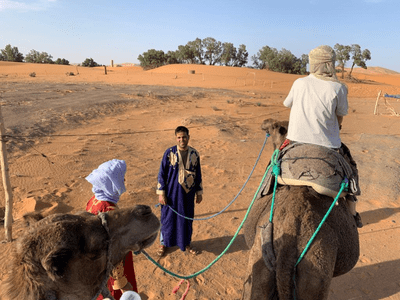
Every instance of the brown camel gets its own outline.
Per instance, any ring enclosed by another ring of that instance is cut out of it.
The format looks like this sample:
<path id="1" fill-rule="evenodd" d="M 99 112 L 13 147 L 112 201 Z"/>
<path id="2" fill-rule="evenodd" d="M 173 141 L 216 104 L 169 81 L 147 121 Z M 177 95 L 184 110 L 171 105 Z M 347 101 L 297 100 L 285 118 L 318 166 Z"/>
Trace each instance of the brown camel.
<path id="1" fill-rule="evenodd" d="M 349 272 L 355 265 L 359 257 L 359 239 L 358 232 L 354 218 L 349 211 L 344 198 L 340 198 L 311 244 L 308 250 L 300 262 L 295 266 L 301 254 L 334 200 L 332 197 L 318 194 L 310 187 L 302 186 L 278 186 L 276 193 L 272 220 L 273 228 L 271 233 L 269 222 L 272 194 L 262 196 L 255 201 L 244 228 L 246 242 L 250 249 L 249 261 L 243 291 L 243 299 L 269 299 L 292 300 L 327 299 L 332 278 Z M 270 119 L 264 121 L 262 129 L 274 136 L 275 143 L 279 146 L 279 141 L 283 141 L 287 131 L 287 123 L 275 123 Z"/>
<path id="2" fill-rule="evenodd" d="M 148 206 L 139 205 L 132 208 L 121 209 L 100 214 L 96 216 L 86 212 L 78 214 L 54 214 L 43 218 L 39 215 L 32 215 L 25 217 L 29 224 L 23 235 L 14 242 L 9 260 L 7 277 L 0 284 L 0 299 L 5 300 L 17 299 L 32 300 L 42 299 L 47 300 L 77 300 L 94 299 L 100 292 L 105 297 L 112 298 L 106 286 L 111 269 L 121 261 L 129 251 L 139 251 L 150 246 L 155 240 L 161 223 Z"/>

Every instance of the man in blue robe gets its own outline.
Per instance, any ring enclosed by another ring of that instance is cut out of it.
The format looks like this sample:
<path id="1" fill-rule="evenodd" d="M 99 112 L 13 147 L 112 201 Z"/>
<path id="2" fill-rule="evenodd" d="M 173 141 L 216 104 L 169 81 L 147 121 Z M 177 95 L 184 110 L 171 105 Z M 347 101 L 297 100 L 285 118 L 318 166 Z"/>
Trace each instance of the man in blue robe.
<path id="1" fill-rule="evenodd" d="M 190 254 L 196 255 L 197 251 L 191 247 L 192 227 L 193 220 L 187 218 L 194 218 L 194 209 L 195 203 L 201 203 L 203 190 L 202 185 L 200 158 L 199 154 L 196 149 L 188 146 L 190 137 L 188 128 L 180 126 L 175 129 L 175 134 L 177 145 L 169 148 L 164 153 L 158 176 L 157 194 L 159 195 L 159 201 L 162 206 L 161 211 L 161 229 L 160 238 L 161 246 L 157 253 L 160 257 L 164 255 L 167 247 L 177 246 L 183 251 L 188 250 Z M 179 213 L 181 215 L 176 214 L 173 210 Z"/>

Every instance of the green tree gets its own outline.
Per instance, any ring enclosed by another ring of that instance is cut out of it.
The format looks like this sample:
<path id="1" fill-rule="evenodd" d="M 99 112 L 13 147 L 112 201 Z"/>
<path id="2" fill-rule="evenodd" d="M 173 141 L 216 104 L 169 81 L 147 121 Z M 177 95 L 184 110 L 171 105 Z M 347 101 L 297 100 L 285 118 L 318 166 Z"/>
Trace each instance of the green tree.
<path id="1" fill-rule="evenodd" d="M 200 38 L 196 38 L 196 40 L 188 42 L 187 45 L 192 53 L 193 53 L 195 63 L 202 64 L 204 64 L 204 48 L 202 40 Z"/>
<path id="2" fill-rule="evenodd" d="M 253 65 L 257 68 L 264 69 L 264 68 L 272 71 L 279 72 L 295 74 L 307 74 L 308 55 L 304 54 L 299 59 L 289 51 L 283 48 L 281 51 L 276 51 L 278 50 L 265 45 L 256 55 L 252 57 Z"/>
<path id="3" fill-rule="evenodd" d="M 361 47 L 359 45 L 355 44 L 354 43 L 351 47 L 351 52 L 353 61 L 351 69 L 349 75 L 350 78 L 352 73 L 352 72 L 355 65 L 356 65 L 367 70 L 366 61 L 371 59 L 371 54 L 369 50 L 367 49 L 361 51 Z"/>
<path id="4" fill-rule="evenodd" d="M 178 51 L 168 51 L 166 55 L 165 53 L 165 63 L 168 64 L 177 64 L 179 63 L 179 59 L 178 58 L 179 54 Z"/>
<path id="5" fill-rule="evenodd" d="M 350 57 L 351 47 L 346 45 L 347 46 L 336 43 L 334 47 L 336 55 L 336 60 L 338 63 L 338 67 L 342 68 L 341 69 L 341 77 L 343 80 L 344 76 L 344 69 L 345 65 L 350 59 Z"/>
<path id="6" fill-rule="evenodd" d="M 248 53 L 244 44 L 241 44 L 237 50 L 233 65 L 233 66 L 238 67 L 242 67 L 247 64 L 248 60 Z"/>
<path id="7" fill-rule="evenodd" d="M 294 71 L 294 67 L 297 59 L 290 51 L 283 48 L 282 50 L 278 52 L 278 57 L 277 55 L 278 61 L 280 63 L 278 63 L 276 71 L 284 73 L 295 73 Z"/>
<path id="8" fill-rule="evenodd" d="M 37 51 L 33 49 L 25 56 L 25 62 L 30 63 L 37 63 L 39 61 L 39 57 L 40 53 Z"/>
<path id="9" fill-rule="evenodd" d="M 50 55 L 46 52 L 39 52 L 35 50 L 31 50 L 26 56 L 25 58 L 25 62 L 32 63 L 44 63 L 53 64 L 52 56 Z"/>
<path id="10" fill-rule="evenodd" d="M 205 49 L 205 61 L 209 61 L 209 65 L 215 65 L 216 63 L 220 63 L 222 50 L 222 45 L 220 41 L 216 41 L 213 37 L 208 37 L 202 40 L 202 42 Z"/>
<path id="11" fill-rule="evenodd" d="M 253 64 L 254 68 L 259 69 L 264 69 L 265 67 L 265 62 L 260 59 L 260 52 L 256 53 L 258 54 L 252 56 L 251 59 L 253 62 Z"/>
<path id="12" fill-rule="evenodd" d="M 18 62 L 23 62 L 24 57 L 22 53 L 20 53 L 17 47 L 13 47 L 9 44 L 5 46 L 5 49 L 1 49 L 1 51 L 0 60 Z"/>
<path id="13" fill-rule="evenodd" d="M 307 54 L 301 54 L 303 55 L 299 58 L 295 58 L 293 65 L 292 73 L 304 75 L 308 73 L 307 70 L 307 65 L 309 62 L 309 58 Z"/>
<path id="14" fill-rule="evenodd" d="M 232 61 L 232 63 L 233 63 L 236 57 L 236 49 L 233 45 L 232 43 L 223 43 L 222 46 L 222 52 L 220 58 L 220 63 L 226 66 L 230 66 Z"/>
<path id="15" fill-rule="evenodd" d="M 146 52 L 145 52 L 141 55 L 138 56 L 138 60 L 140 61 L 140 65 L 145 69 L 151 69 L 159 67 L 163 65 L 165 65 L 166 61 L 165 55 L 163 51 L 161 50 L 160 50 L 151 49 Z"/>
<path id="16" fill-rule="evenodd" d="M 84 62 L 82 62 L 82 66 L 87 67 L 95 67 L 100 65 L 91 58 L 86 58 Z"/>
<path id="17" fill-rule="evenodd" d="M 178 60 L 183 63 L 194 64 L 196 61 L 196 56 L 195 49 L 186 44 L 187 45 L 182 45 L 178 46 L 177 55 Z"/>
<path id="18" fill-rule="evenodd" d="M 307 70 L 307 66 L 309 63 L 309 58 L 308 54 L 302 54 L 301 58 L 300 59 L 301 63 L 300 74 L 304 75 L 308 73 Z"/>
<path id="19" fill-rule="evenodd" d="M 260 66 L 269 70 L 276 71 L 278 71 L 279 65 L 278 51 L 274 48 L 270 48 L 269 46 L 264 46 L 258 53 L 258 60 L 261 61 Z"/>
<path id="20" fill-rule="evenodd" d="M 69 65 L 69 61 L 63 58 L 64 59 L 59 58 L 55 61 L 53 62 L 56 64 L 65 65 Z"/>

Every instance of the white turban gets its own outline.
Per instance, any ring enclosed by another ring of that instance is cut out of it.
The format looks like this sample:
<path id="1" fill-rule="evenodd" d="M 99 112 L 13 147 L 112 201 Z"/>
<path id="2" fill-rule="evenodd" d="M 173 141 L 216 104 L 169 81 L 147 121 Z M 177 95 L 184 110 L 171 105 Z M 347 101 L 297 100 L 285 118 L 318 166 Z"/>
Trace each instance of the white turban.
<path id="1" fill-rule="evenodd" d="M 96 199 L 102 201 L 109 201 L 117 204 L 122 193 L 126 191 L 124 180 L 127 167 L 125 161 L 116 159 L 111 160 L 103 163 L 96 169 L 91 172 L 85 179 L 93 185 L 92 191 L 95 195 Z"/>
<path id="2" fill-rule="evenodd" d="M 309 55 L 310 71 L 311 74 L 320 79 L 334 81 L 339 82 L 336 76 L 335 68 L 336 54 L 334 50 L 330 46 L 322 45 L 310 51 Z"/>

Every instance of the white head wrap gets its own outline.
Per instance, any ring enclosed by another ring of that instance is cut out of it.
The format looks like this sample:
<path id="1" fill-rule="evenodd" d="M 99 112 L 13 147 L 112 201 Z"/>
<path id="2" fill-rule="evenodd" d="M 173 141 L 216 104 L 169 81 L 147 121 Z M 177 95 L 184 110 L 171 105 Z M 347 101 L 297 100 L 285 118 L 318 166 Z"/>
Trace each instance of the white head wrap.
<path id="1" fill-rule="evenodd" d="M 116 159 L 111 160 L 103 163 L 96 169 L 91 172 L 85 179 L 93 185 L 92 191 L 95 195 L 96 199 L 102 201 L 109 201 L 114 203 L 118 202 L 120 197 L 126 190 L 124 182 L 125 175 L 127 166 L 125 161 Z"/>
<path id="2" fill-rule="evenodd" d="M 309 56 L 310 69 L 310 73 L 319 79 L 332 81 L 339 82 L 336 76 L 335 68 L 336 54 L 334 50 L 330 46 L 322 45 L 310 51 Z"/>
<path id="3" fill-rule="evenodd" d="M 140 295 L 133 291 L 127 291 L 123 293 L 120 299 L 121 300 L 141 300 L 141 299 Z"/>

